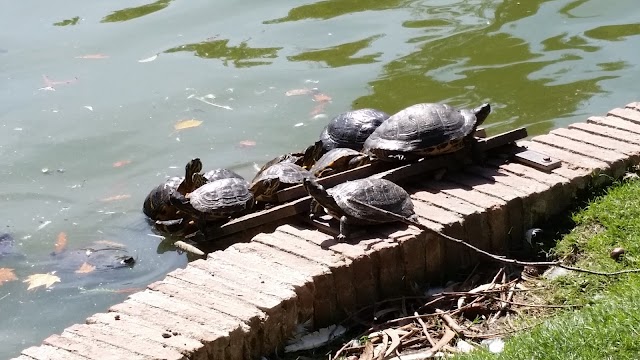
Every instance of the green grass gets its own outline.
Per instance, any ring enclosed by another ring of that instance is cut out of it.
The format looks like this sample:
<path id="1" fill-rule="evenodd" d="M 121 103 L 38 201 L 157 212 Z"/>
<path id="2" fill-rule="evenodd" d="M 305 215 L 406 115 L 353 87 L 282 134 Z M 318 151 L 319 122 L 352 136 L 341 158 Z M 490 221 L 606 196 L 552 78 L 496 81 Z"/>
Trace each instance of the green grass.
<path id="1" fill-rule="evenodd" d="M 504 352 L 496 355 L 482 350 L 456 358 L 465 360 L 486 359 L 640 359 L 640 274 L 629 274 L 611 277 L 574 273 L 547 283 L 546 299 L 555 304 L 583 304 L 582 309 L 559 312 L 534 328 L 507 339 Z M 565 235 L 552 252 L 561 257 L 575 254 L 577 261 L 576 266 L 601 271 L 611 271 L 640 267 L 640 180 L 614 185 L 606 194 L 595 199 L 585 208 L 572 216 L 577 225 L 569 234 Z M 623 247 L 626 252 L 620 262 L 613 261 L 608 254 L 615 247 Z M 524 319 L 525 323 L 536 319 Z"/>

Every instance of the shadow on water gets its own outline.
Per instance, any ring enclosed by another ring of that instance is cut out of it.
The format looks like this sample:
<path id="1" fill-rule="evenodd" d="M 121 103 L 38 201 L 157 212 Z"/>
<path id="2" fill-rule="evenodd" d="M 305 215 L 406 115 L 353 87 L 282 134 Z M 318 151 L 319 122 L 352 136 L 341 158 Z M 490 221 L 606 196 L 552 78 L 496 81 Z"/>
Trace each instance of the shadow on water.
<path id="1" fill-rule="evenodd" d="M 263 60 L 277 58 L 277 54 L 281 47 L 263 48 L 252 48 L 248 46 L 247 41 L 242 41 L 238 46 L 229 46 L 230 39 L 213 39 L 197 43 L 182 45 L 163 51 L 166 53 L 174 53 L 183 51 L 194 52 L 194 55 L 206 59 L 218 59 L 222 60 L 224 65 L 228 66 L 230 61 L 236 68 L 243 68 L 271 64 L 271 61 Z"/>
<path id="2" fill-rule="evenodd" d="M 119 22 L 131 20 L 137 18 L 148 15 L 161 10 L 165 8 L 169 5 L 172 0 L 161 0 L 145 5 L 115 11 L 105 17 L 100 21 L 104 23 L 113 22 Z"/>

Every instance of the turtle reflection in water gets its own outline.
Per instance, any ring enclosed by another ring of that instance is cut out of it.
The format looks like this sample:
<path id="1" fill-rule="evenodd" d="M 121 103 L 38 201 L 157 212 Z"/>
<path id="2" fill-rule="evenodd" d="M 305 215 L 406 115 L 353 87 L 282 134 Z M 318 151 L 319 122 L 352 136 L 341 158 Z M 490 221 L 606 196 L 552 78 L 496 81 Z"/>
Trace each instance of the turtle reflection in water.
<path id="1" fill-rule="evenodd" d="M 315 180 L 311 178 L 304 178 L 303 185 L 312 198 L 310 213 L 311 218 L 315 217 L 321 208 L 327 213 L 340 221 L 340 232 L 337 238 L 340 242 L 349 238 L 349 225 L 362 225 L 395 222 L 396 218 L 357 203 L 361 202 L 396 214 L 413 221 L 417 221 L 412 201 L 408 193 L 401 187 L 392 182 L 385 179 L 369 178 L 350 181 L 345 182 L 327 190 Z"/>

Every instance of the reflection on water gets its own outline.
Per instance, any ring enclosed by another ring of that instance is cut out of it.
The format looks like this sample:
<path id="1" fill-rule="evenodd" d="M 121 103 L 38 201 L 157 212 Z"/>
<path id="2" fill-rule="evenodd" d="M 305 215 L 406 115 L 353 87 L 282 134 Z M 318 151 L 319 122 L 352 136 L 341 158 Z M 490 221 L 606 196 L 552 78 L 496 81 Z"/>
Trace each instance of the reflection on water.
<path id="1" fill-rule="evenodd" d="M 161 10 L 165 8 L 169 5 L 172 0 L 158 0 L 158 1 L 148 4 L 136 7 L 128 8 L 120 10 L 115 11 L 108 15 L 103 18 L 101 22 L 107 23 L 108 22 L 119 22 L 131 20 L 137 18 L 154 13 Z"/>
<path id="2" fill-rule="evenodd" d="M 163 51 L 166 53 L 172 53 L 184 51 L 194 52 L 195 55 L 202 58 L 212 59 L 216 58 L 222 60 L 224 65 L 227 67 L 230 61 L 237 68 L 257 66 L 260 65 L 268 65 L 272 61 L 265 61 L 260 59 L 273 59 L 277 57 L 277 52 L 283 48 L 253 48 L 248 46 L 247 41 L 242 41 L 238 46 L 229 46 L 229 40 L 223 39 L 216 40 L 214 39 L 198 43 L 182 45 Z"/>
<path id="3" fill-rule="evenodd" d="M 420 0 L 386 1 L 335 0 L 296 2 L 228 2 L 197 0 L 182 2 L 164 0 L 124 9 L 113 2 L 42 3 L 36 8 L 28 2 L 7 2 L 0 13 L 0 22 L 12 31 L 0 33 L 1 76 L 0 135 L 0 233 L 11 233 L 15 241 L 11 257 L 0 257 L 0 268 L 10 268 L 18 279 L 0 284 L 0 358 L 10 358 L 45 337 L 123 300 L 131 292 L 164 277 L 167 272 L 186 265 L 188 258 L 173 248 L 174 238 L 158 239 L 141 214 L 141 203 L 149 191 L 167 177 L 180 175 L 186 159 L 202 157 L 206 168 L 227 167 L 250 179 L 261 164 L 279 154 L 304 148 L 315 141 L 329 117 L 352 108 L 375 107 L 390 113 L 417 102 L 444 101 L 466 108 L 489 100 L 495 109 L 488 121 L 491 133 L 526 125 L 533 135 L 640 98 L 637 49 L 640 42 L 635 0 L 621 0 L 611 3 L 594 0 L 518 1 L 482 0 Z M 29 275 L 54 271 L 57 260 L 50 257 L 60 233 L 66 233 L 70 250 L 98 241 L 122 243 L 138 260 L 133 268 L 79 277 L 69 276 L 47 289 L 26 290 Z M 177 131 L 174 124 L 187 119 L 202 121 L 201 126 Z M 181 51 L 196 56 L 178 56 Z"/>

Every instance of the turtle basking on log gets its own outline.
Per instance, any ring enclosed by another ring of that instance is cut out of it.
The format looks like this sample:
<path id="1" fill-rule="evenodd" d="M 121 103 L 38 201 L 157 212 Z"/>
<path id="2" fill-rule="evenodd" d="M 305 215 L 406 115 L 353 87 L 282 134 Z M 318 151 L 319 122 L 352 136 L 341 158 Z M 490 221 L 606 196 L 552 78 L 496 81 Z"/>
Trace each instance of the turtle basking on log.
<path id="1" fill-rule="evenodd" d="M 446 104 L 432 103 L 423 103 L 410 106 L 389 117 L 367 138 L 362 151 L 384 161 L 412 160 L 422 157 L 432 156 L 449 153 L 462 149 L 465 145 L 465 141 L 473 137 L 475 130 L 487 117 L 491 111 L 490 104 L 486 103 L 472 110 L 454 108 Z"/>

